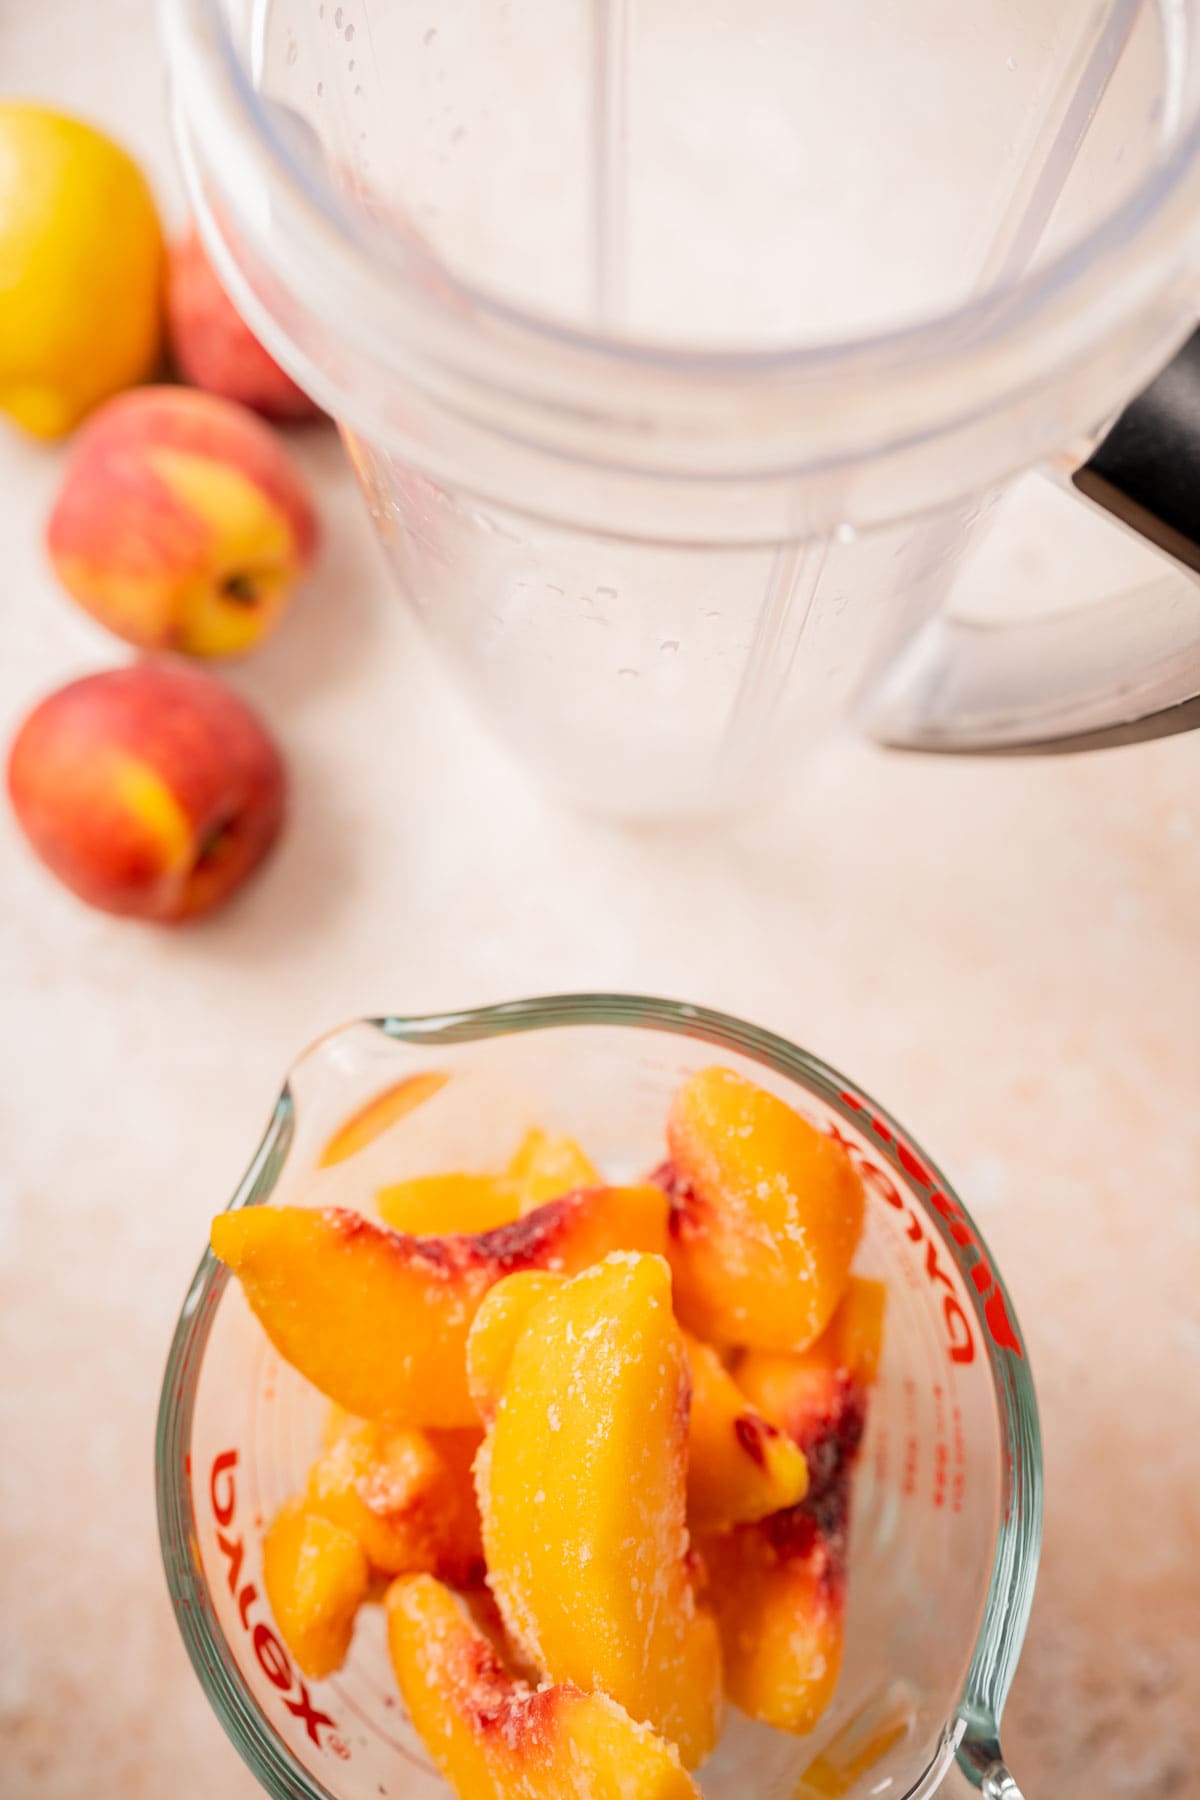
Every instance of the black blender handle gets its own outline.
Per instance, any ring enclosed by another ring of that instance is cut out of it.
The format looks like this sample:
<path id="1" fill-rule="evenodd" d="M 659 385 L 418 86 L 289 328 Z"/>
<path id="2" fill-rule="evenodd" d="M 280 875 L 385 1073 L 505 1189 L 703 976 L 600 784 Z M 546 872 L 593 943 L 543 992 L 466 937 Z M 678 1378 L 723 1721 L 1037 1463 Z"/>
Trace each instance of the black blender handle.
<path id="1" fill-rule="evenodd" d="M 1198 328 L 1148 387 L 1126 406 L 1088 460 L 1071 475 L 1080 492 L 1185 567 L 1200 575 L 1200 332 Z M 1131 744 L 1200 728 L 1200 668 L 1196 671 L 1197 696 L 1129 723 L 1020 748 L 1027 753 L 1068 753 Z"/>
<path id="2" fill-rule="evenodd" d="M 1197 329 L 1158 377 L 1127 406 L 1087 462 L 1072 475 L 1074 485 L 1085 495 L 1188 568 L 1200 574 L 1200 333 Z"/>
<path id="3" fill-rule="evenodd" d="M 1035 722 L 1046 706 L 1028 706 L 1024 689 L 1029 660 L 1069 651 L 1061 633 L 1045 635 L 1054 618 L 989 627 L 948 615 L 927 622 L 864 701 L 862 722 L 880 744 L 920 753 L 998 757 L 1078 753 L 1136 743 L 1200 728 L 1200 584 L 1194 588 L 1195 630 L 1191 629 L 1188 588 L 1184 583 L 1167 612 L 1185 626 L 1184 634 L 1170 639 L 1169 663 L 1154 680 L 1132 669 L 1126 686 L 1117 659 L 1103 677 L 1116 681 L 1090 704 L 1087 667 L 1081 672 L 1085 686 L 1075 698 L 1075 716 L 1116 717 L 1116 722 L 1064 730 L 1049 719 L 1041 732 Z M 1123 410 L 1085 464 L 1070 475 L 1080 493 L 1191 573 L 1200 576 L 1200 333 L 1198 329 L 1148 387 Z M 1158 705 L 1134 718 L 1119 717 L 1123 700 L 1135 712 L 1153 693 Z M 1138 604 L 1131 595 L 1117 596 L 1111 605 Z"/>

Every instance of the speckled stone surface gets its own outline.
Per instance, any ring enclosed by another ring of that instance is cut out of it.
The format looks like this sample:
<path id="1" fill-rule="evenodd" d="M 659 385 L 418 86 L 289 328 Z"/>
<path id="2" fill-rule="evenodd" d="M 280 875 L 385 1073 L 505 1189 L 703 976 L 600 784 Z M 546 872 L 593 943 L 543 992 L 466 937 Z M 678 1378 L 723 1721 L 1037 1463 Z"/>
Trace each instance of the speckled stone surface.
<path id="1" fill-rule="evenodd" d="M 1045 1559 L 1030 1636 L 1005 1725 L 1008 1757 L 1030 1800 L 1171 1799 L 1200 1792 L 1200 736 L 1084 760 L 969 766 L 886 757 L 851 742 L 831 746 L 790 808 L 724 833 L 624 834 L 550 811 L 457 712 L 391 596 L 335 439 L 302 442 L 330 533 L 323 571 L 274 647 L 233 677 L 274 722 L 295 771 L 295 809 L 287 845 L 256 888 L 207 928 L 165 936 L 87 914 L 40 874 L 0 812 L 0 1788 L 6 1799 L 245 1800 L 255 1791 L 193 1681 L 164 1595 L 153 1517 L 152 1436 L 160 1363 L 210 1216 L 238 1178 L 286 1064 L 316 1032 L 363 1011 L 417 1011 L 562 988 L 639 987 L 732 1008 L 812 1046 L 886 1100 L 955 1177 L 1007 1276 L 1031 1347 L 1047 1442 Z M 3 85 L 80 108 L 123 133 L 179 216 L 149 0 L 5 9 Z M 4 546 L 0 727 L 6 740 L 29 702 L 67 676 L 116 661 L 120 652 L 56 593 L 38 539 L 60 457 L 0 433 L 0 541 Z"/>

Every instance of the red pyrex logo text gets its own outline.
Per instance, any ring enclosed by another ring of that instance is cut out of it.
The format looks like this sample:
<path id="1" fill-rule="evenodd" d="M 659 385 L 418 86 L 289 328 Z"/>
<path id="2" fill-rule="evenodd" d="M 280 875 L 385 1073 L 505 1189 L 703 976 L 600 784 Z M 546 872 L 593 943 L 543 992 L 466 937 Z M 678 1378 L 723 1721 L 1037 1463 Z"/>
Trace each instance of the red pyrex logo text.
<path id="1" fill-rule="evenodd" d="M 218 1455 L 212 1465 L 209 1490 L 213 1514 L 217 1525 L 216 1542 L 227 1565 L 226 1577 L 229 1590 L 236 1600 L 238 1615 L 263 1674 L 280 1693 L 287 1711 L 303 1723 L 310 1739 L 319 1748 L 323 1747 L 320 1732 L 322 1726 L 336 1732 L 335 1722 L 312 1704 L 306 1685 L 293 1668 L 289 1656 L 274 1631 L 262 1620 L 251 1617 L 260 1600 L 256 1586 L 248 1580 L 242 1583 L 245 1546 L 242 1534 L 233 1532 L 237 1501 L 235 1474 L 239 1459 L 237 1450 L 230 1449 Z"/>
<path id="2" fill-rule="evenodd" d="M 894 1148 L 902 1169 L 927 1192 L 928 1204 L 947 1222 L 952 1240 L 960 1252 L 959 1260 L 983 1300 L 988 1332 L 997 1347 L 1024 1356 L 1007 1311 L 1004 1295 L 998 1287 L 981 1244 L 954 1201 L 936 1187 L 932 1177 L 906 1143 L 893 1132 L 886 1122 L 872 1114 L 858 1097 L 842 1089 L 840 1098 L 867 1121 L 875 1135 Z M 907 1215 L 906 1234 L 915 1245 L 925 1241 L 925 1271 L 930 1282 L 945 1289 L 941 1296 L 951 1361 L 967 1364 L 974 1359 L 975 1347 L 969 1319 L 955 1295 L 949 1277 L 938 1262 L 935 1247 L 919 1217 L 907 1206 L 891 1177 L 834 1126 L 830 1125 L 829 1132 L 849 1152 L 867 1186 L 891 1207 Z"/>

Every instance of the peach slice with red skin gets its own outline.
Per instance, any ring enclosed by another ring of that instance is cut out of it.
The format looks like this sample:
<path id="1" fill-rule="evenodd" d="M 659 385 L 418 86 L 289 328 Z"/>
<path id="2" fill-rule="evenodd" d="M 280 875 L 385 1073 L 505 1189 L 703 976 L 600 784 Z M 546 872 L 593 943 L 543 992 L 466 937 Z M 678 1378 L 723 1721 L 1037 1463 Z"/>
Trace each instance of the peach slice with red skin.
<path id="1" fill-rule="evenodd" d="M 685 1517 L 689 1376 L 684 1340 L 672 1314 L 669 1269 L 661 1256 L 627 1254 L 610 1257 L 536 1300 L 514 1345 L 498 1406 L 475 1467 L 489 1580 L 510 1634 L 549 1679 L 607 1694 L 637 1720 L 676 1744 L 686 1767 L 698 1766 L 717 1741 L 721 1709 L 720 1653 L 712 1618 L 695 1603 Z"/>
<path id="2" fill-rule="evenodd" d="M 465 1341 L 483 1295 L 509 1272 L 540 1267 L 575 1273 L 617 1249 L 661 1251 L 666 1237 L 666 1202 L 661 1190 L 647 1186 L 590 1190 L 550 1203 L 511 1225 L 475 1236 L 411 1237 L 342 1208 L 257 1207 L 221 1214 L 212 1222 L 213 1253 L 237 1274 L 250 1305 L 280 1354 L 326 1396 L 357 1416 L 444 1430 L 473 1426 L 478 1417 L 467 1387 Z"/>
<path id="3" fill-rule="evenodd" d="M 783 1101 L 729 1069 L 713 1066 L 688 1077 L 674 1096 L 666 1127 L 671 1163 L 659 1175 L 673 1196 L 670 1254 L 678 1316 L 695 1335 L 713 1343 L 802 1350 L 822 1332 L 843 1293 L 863 1226 L 864 1198 L 861 1181 L 843 1146 L 819 1131 Z"/>
<path id="4" fill-rule="evenodd" d="M 853 1276 L 824 1334 L 806 1350 L 799 1353 L 748 1350 L 735 1362 L 735 1382 L 749 1401 L 802 1450 L 809 1465 L 814 1490 L 820 1493 L 857 1454 L 865 1422 L 867 1389 L 876 1381 L 881 1353 L 886 1290 L 882 1282 Z"/>
<path id="5" fill-rule="evenodd" d="M 720 1628 L 726 1689 L 730 1699 L 751 1717 L 793 1734 L 810 1732 L 830 1702 L 840 1670 L 844 1635 L 845 1582 L 842 1534 L 827 1530 L 816 1510 L 804 1503 L 766 1518 L 702 1540 L 701 1551 L 710 1580 L 705 1599 L 713 1608 Z"/>
<path id="6" fill-rule="evenodd" d="M 557 1800 L 586 1795 L 588 1800 L 698 1800 L 698 1790 L 684 1771 L 675 1748 L 636 1723 L 609 1698 L 565 1683 L 534 1689 L 508 1673 L 489 1640 L 469 1621 L 455 1597 L 430 1577 L 400 1577 L 390 1588 L 386 1603 L 389 1655 L 409 1716 L 435 1764 L 462 1800 Z"/>
<path id="7" fill-rule="evenodd" d="M 759 1409 L 804 1449 L 811 1486 L 802 1504 L 722 1536 L 705 1538 L 702 1548 L 710 1580 L 708 1595 L 720 1626 L 729 1696 L 751 1716 L 790 1732 L 809 1732 L 832 1697 L 842 1657 L 851 1473 L 861 1445 L 868 1387 L 876 1380 L 881 1351 L 885 1290 L 880 1282 L 854 1277 L 823 1336 L 801 1354 L 747 1350 L 734 1367 L 737 1381 Z"/>
<path id="8" fill-rule="evenodd" d="M 428 1571 L 457 1586 L 481 1580 L 484 1572 L 479 1520 L 470 1467 L 481 1440 L 478 1431 L 432 1432 L 372 1420 L 352 1426 L 326 1448 L 310 1470 L 304 1498 L 307 1508 L 349 1531 L 361 1545 L 373 1570 L 392 1575 Z"/>
<path id="9" fill-rule="evenodd" d="M 343 1527 L 308 1510 L 303 1501 L 295 1500 L 282 1507 L 266 1532 L 263 1545 L 263 1578 L 268 1601 L 278 1628 L 301 1671 L 317 1680 L 340 1669 L 348 1650 L 358 1609 L 367 1597 L 369 1584 L 368 1560 L 356 1538 Z"/>
<path id="10" fill-rule="evenodd" d="M 785 1433 L 760 1415 L 750 1404 L 712 1347 L 685 1334 L 692 1384 L 688 1442 L 688 1519 L 693 1529 L 709 1531 L 760 1518 L 799 1502 L 808 1487 L 808 1472 L 803 1454 Z"/>

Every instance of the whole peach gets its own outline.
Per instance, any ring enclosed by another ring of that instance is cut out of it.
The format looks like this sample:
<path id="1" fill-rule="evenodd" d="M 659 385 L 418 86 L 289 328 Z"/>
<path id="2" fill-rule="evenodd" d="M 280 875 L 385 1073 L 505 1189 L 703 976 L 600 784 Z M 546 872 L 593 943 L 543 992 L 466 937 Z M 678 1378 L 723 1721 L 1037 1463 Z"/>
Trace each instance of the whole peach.
<path id="1" fill-rule="evenodd" d="M 278 365 L 249 328 L 217 278 L 194 226 L 169 251 L 167 286 L 167 325 L 173 363 L 184 380 L 196 387 L 243 404 L 270 419 L 282 422 L 310 420 L 324 416 L 319 408 Z"/>
<path id="2" fill-rule="evenodd" d="M 139 648 L 169 650 L 205 657 L 236 655 L 251 649 L 274 627 L 315 555 L 319 527 L 305 482 L 275 433 L 247 409 L 215 396 L 181 388 L 149 387 L 121 394 L 96 412 L 75 439 L 48 527 L 47 544 L 55 570 L 72 596 L 106 627 Z"/>
<path id="3" fill-rule="evenodd" d="M 162 922 L 182 921 L 211 911 L 232 894 L 262 861 L 278 835 L 284 812 L 285 774 L 278 750 L 254 714 L 240 698 L 215 679 L 181 665 L 145 663 L 76 680 L 43 700 L 25 720 L 10 750 L 8 789 L 18 821 L 42 862 L 81 899 L 102 910 Z"/>

